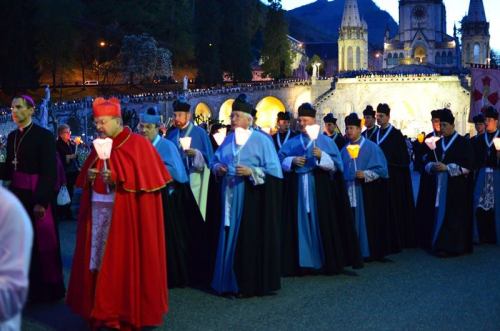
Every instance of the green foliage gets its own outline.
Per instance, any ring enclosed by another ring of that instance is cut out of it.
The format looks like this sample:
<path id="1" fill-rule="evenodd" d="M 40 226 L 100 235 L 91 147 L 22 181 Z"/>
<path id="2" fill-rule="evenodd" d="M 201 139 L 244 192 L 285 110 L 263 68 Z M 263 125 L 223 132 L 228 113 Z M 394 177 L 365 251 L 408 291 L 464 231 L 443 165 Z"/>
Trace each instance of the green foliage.
<path id="1" fill-rule="evenodd" d="M 20 1 L 18 0 L 3 0 L 0 12 L 0 41 L 0 84 L 3 90 L 17 90 L 38 85 L 38 73 L 35 54 L 33 50 L 35 43 L 35 37 L 34 32 L 35 28 L 33 23 L 36 11 L 36 0 L 30 0 Z"/>
<path id="2" fill-rule="evenodd" d="M 81 9 L 81 3 L 77 0 L 41 0 L 37 2 L 37 13 L 35 18 L 37 43 L 35 47 L 39 65 L 41 69 L 50 71 L 52 78 L 52 84 L 56 85 L 57 74 L 61 75 L 64 70 L 70 68 L 74 61 L 75 50 L 76 44 L 77 30 L 74 22 L 78 20 Z"/>
<path id="3" fill-rule="evenodd" d="M 232 79 L 236 81 L 248 81 L 252 79 L 251 65 L 254 58 L 252 54 L 251 43 L 252 38 L 259 28 L 260 3 L 254 0 L 242 0 L 238 1 L 230 0 L 220 0 L 223 10 L 224 15 L 222 33 L 224 37 L 221 44 L 222 66 L 224 71 L 228 72 Z"/>
<path id="4" fill-rule="evenodd" d="M 264 44 L 262 50 L 261 57 L 263 62 L 262 67 L 264 71 L 264 75 L 278 79 L 291 76 L 292 71 L 291 68 L 292 59 L 290 43 L 287 36 L 288 34 L 288 28 L 283 9 L 282 11 L 280 0 L 268 0 L 270 5 L 267 14 L 266 23 L 264 29 Z"/>
<path id="5" fill-rule="evenodd" d="M 89 79 L 88 72 L 94 69 L 103 81 L 107 81 L 107 74 L 119 70 L 119 56 L 125 36 L 147 34 L 156 40 L 156 48 L 170 50 L 169 63 L 178 66 L 198 67 L 198 82 L 210 85 L 221 83 L 224 71 L 237 81 L 247 81 L 251 79 L 251 68 L 260 57 L 263 40 L 267 40 L 270 47 L 275 37 L 266 37 L 267 31 L 275 32 L 270 25 L 265 29 L 267 7 L 259 0 L 98 0 L 4 0 L 1 7 L 7 10 L 0 11 L 0 27 L 3 32 L 0 36 L 0 83 L 4 89 L 7 85 L 29 87 L 38 84 L 38 72 L 51 73 L 52 84 L 59 84 L 64 73 L 71 69 L 80 69 L 82 83 Z M 271 75 L 281 77 L 287 75 L 287 63 L 280 43 L 278 54 L 285 69 L 281 68 L 278 73 L 269 69 Z M 278 23 L 283 21 L 283 12 L 272 8 L 277 1 L 270 1 L 271 9 L 277 16 Z M 279 23 L 279 36 L 286 35 L 286 26 Z M 264 53 L 273 54 L 272 48 L 265 48 Z M 167 65 L 163 71 L 172 69 Z M 266 65 L 272 62 L 269 56 Z M 104 46 L 99 45 L 101 41 L 105 42 Z"/>
<path id="6" fill-rule="evenodd" d="M 146 81 L 150 82 L 154 77 L 160 77 L 164 76 L 168 77 L 172 76 L 171 53 L 166 49 L 159 47 L 157 41 L 146 33 L 141 35 L 129 35 L 124 37 L 120 53 L 120 61 L 122 66 L 122 70 L 129 75 L 131 83 L 134 83 L 134 78 L 137 78 L 141 81 Z"/>
<path id="7" fill-rule="evenodd" d="M 219 0 L 197 0 L 195 17 L 196 21 L 196 61 L 198 72 L 197 81 L 202 84 L 212 85 L 217 84 L 222 82 L 221 52 L 222 17 L 223 17 Z"/>

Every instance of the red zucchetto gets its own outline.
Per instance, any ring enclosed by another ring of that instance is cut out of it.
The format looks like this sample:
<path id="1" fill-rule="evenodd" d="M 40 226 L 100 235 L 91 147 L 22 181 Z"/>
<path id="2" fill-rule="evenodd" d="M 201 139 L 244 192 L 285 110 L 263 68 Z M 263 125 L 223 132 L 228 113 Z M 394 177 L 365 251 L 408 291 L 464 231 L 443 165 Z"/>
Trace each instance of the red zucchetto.
<path id="1" fill-rule="evenodd" d="M 95 117 L 106 116 L 121 117 L 121 111 L 120 100 L 116 98 L 104 99 L 106 98 L 99 97 L 94 100 L 93 105 L 93 116 Z"/>

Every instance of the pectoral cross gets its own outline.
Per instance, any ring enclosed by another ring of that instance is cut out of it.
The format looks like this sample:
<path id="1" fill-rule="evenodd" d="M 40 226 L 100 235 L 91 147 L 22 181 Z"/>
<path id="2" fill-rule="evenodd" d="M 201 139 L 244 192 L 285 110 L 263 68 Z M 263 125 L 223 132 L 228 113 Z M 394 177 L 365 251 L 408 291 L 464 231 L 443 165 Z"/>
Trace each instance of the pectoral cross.
<path id="1" fill-rule="evenodd" d="M 12 162 L 13 166 L 14 164 L 14 170 L 17 171 L 17 166 L 19 162 L 18 161 L 16 156 Z"/>

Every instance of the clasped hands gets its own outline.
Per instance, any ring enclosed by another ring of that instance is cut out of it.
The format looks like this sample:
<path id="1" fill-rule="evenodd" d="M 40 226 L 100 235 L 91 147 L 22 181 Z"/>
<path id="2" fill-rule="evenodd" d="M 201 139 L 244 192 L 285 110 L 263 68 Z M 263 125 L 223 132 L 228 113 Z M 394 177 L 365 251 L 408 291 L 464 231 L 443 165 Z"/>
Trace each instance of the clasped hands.
<path id="1" fill-rule="evenodd" d="M 303 167 L 306 163 L 307 160 L 306 157 L 300 156 L 298 156 L 293 158 L 292 163 L 298 167 Z M 320 160 L 322 155 L 322 151 L 317 147 L 314 147 L 313 150 L 313 156 L 319 160 Z"/>
<path id="2" fill-rule="evenodd" d="M 89 182 L 93 182 L 98 174 L 100 173 L 102 180 L 103 178 L 104 183 L 110 185 L 114 185 L 114 182 L 112 178 L 111 170 L 107 169 L 99 172 L 98 170 L 94 168 L 89 168 L 87 177 Z"/>
<path id="3" fill-rule="evenodd" d="M 248 167 L 241 165 L 239 165 L 235 167 L 237 176 L 242 176 L 246 177 L 252 175 L 252 171 L 250 167 Z M 222 176 L 226 175 L 228 170 L 227 166 L 221 164 L 216 167 L 216 173 L 218 176 Z"/>
<path id="4" fill-rule="evenodd" d="M 76 159 L 77 158 L 76 154 L 70 154 L 66 155 L 66 162 L 69 163 L 72 159 Z"/>
<path id="5" fill-rule="evenodd" d="M 197 150 L 195 149 L 188 149 L 183 152 L 189 157 L 193 157 L 197 155 L 196 154 Z"/>

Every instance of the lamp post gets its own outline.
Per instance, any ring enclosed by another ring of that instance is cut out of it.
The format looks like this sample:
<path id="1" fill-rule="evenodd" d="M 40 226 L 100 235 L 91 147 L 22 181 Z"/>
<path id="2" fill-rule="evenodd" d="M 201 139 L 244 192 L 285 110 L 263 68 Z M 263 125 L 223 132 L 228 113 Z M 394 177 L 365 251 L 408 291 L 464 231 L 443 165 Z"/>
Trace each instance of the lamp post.
<path id="1" fill-rule="evenodd" d="M 100 75 L 100 71 L 101 59 L 102 54 L 101 53 L 101 49 L 107 47 L 107 45 L 106 41 L 102 40 L 98 43 L 99 48 L 98 51 L 98 55 L 96 60 L 97 74 L 97 81 L 99 82 Z"/>

